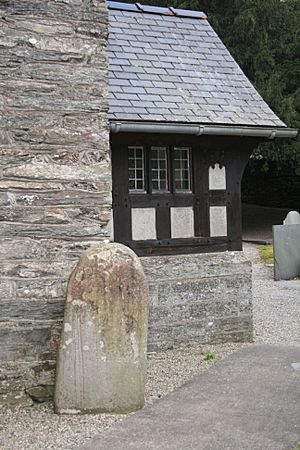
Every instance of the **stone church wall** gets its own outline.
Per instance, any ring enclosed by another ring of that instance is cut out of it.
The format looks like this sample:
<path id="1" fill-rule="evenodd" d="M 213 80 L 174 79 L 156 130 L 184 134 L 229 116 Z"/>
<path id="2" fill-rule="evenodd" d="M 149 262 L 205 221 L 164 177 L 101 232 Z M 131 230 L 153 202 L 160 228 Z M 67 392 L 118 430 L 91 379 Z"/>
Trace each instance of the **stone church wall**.
<path id="1" fill-rule="evenodd" d="M 64 306 L 67 279 L 81 252 L 93 242 L 107 238 L 106 226 L 111 214 L 111 176 L 107 111 L 107 91 L 108 81 L 106 52 L 107 32 L 107 12 L 104 0 L 3 0 L 0 7 L 0 202 L 0 398 L 13 401 L 29 400 L 22 392 L 25 388 L 29 392 L 37 385 L 44 385 L 44 395 L 48 393 L 52 377 Z"/>

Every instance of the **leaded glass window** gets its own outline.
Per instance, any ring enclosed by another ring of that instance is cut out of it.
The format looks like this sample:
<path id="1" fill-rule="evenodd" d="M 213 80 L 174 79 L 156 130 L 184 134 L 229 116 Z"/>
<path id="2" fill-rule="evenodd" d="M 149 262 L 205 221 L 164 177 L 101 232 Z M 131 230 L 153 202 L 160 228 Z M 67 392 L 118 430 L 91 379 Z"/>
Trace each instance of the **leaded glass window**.
<path id="1" fill-rule="evenodd" d="M 152 191 L 168 191 L 168 184 L 167 151 L 166 147 L 151 147 L 151 165 Z"/>
<path id="2" fill-rule="evenodd" d="M 191 191 L 190 163 L 190 153 L 189 148 L 185 147 L 174 147 L 173 155 L 174 177 L 175 191 Z"/>
<path id="3" fill-rule="evenodd" d="M 128 147 L 128 159 L 129 181 L 129 191 L 145 191 L 145 180 L 144 157 L 144 148 L 140 146 L 139 147 L 135 147 L 131 146 L 133 147 Z"/>

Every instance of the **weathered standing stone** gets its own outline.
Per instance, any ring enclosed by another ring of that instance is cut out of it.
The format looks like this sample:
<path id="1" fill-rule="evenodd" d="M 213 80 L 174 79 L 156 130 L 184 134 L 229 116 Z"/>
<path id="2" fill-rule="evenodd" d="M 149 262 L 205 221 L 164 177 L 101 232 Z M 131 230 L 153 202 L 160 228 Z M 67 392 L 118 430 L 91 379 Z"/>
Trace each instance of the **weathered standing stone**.
<path id="1" fill-rule="evenodd" d="M 141 408 L 144 403 L 144 388 L 146 359 L 148 305 L 148 285 L 140 261 L 133 251 L 122 245 L 113 243 L 95 245 L 83 253 L 69 281 L 63 328 L 58 358 L 55 394 L 55 409 L 57 413 L 87 413 L 106 412 L 125 413 Z"/>

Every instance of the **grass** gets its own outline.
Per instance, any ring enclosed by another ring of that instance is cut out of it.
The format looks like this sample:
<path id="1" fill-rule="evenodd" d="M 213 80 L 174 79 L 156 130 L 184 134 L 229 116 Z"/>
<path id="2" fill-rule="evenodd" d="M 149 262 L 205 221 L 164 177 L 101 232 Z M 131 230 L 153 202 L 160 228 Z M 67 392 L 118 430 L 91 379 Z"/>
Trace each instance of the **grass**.
<path id="1" fill-rule="evenodd" d="M 269 245 L 264 245 L 260 247 L 260 255 L 265 264 L 273 264 L 274 262 L 273 249 L 273 245 L 271 244 L 267 244 Z"/>
<path id="2" fill-rule="evenodd" d="M 296 446 L 292 449 L 295 450 L 300 450 L 300 443 L 296 444 Z"/>

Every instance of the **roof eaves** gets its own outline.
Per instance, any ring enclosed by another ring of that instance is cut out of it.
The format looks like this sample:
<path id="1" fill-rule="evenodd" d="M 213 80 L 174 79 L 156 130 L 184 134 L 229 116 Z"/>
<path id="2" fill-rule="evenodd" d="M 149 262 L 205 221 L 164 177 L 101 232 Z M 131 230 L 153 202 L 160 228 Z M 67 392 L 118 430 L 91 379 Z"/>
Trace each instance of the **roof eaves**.
<path id="1" fill-rule="evenodd" d="M 113 133 L 128 132 L 158 133 L 171 134 L 190 134 L 199 136 L 201 135 L 230 136 L 253 137 L 258 137 L 272 140 L 275 138 L 293 138 L 297 136 L 298 130 L 293 128 L 270 126 L 266 127 L 258 126 L 219 125 L 198 124 L 170 123 L 137 122 L 135 121 L 110 121 L 110 128 Z"/>

